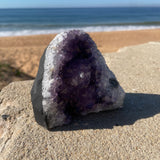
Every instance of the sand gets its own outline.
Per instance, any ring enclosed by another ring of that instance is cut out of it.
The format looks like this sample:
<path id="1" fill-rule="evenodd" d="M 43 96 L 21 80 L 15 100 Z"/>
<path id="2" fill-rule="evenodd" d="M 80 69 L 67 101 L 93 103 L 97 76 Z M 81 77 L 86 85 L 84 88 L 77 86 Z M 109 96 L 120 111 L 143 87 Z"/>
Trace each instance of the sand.
<path id="1" fill-rule="evenodd" d="M 33 79 L 36 75 L 38 68 L 40 58 L 43 53 L 44 49 L 48 46 L 49 42 L 55 37 L 55 34 L 51 35 L 42 35 L 28 36 L 6 37 L 1 37 L 0 40 L 0 66 L 6 65 L 6 64 L 13 68 L 13 71 L 17 69 L 19 73 L 24 72 L 20 75 L 22 76 L 18 76 L 18 79 Z M 90 35 L 96 43 L 99 49 L 102 53 L 109 53 L 114 52 L 126 46 L 128 46 L 140 44 L 152 41 L 160 41 L 160 29 L 155 29 L 153 30 L 147 30 L 129 31 L 125 31 L 105 32 L 101 32 L 89 33 Z M 4 77 L 0 76 L 0 90 L 5 85 L 15 80 L 16 78 L 12 79 L 13 75 L 6 71 L 2 71 L 2 67 L 0 67 L 0 73 L 4 72 L 3 73 Z M 22 75 L 27 74 L 28 77 Z M 7 77 L 8 74 L 8 79 Z M 3 80 L 3 85 L 2 83 Z"/>

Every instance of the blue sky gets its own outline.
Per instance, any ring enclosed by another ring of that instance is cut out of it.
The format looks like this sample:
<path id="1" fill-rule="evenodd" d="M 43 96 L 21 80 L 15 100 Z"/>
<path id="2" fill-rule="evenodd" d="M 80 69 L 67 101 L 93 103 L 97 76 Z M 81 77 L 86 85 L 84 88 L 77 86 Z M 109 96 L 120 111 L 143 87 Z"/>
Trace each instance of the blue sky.
<path id="1" fill-rule="evenodd" d="M 50 7 L 48 8 L 71 7 L 105 7 L 114 6 L 118 7 L 125 6 L 160 6 L 160 0 L 0 0 L 0 8 L 43 8 Z"/>

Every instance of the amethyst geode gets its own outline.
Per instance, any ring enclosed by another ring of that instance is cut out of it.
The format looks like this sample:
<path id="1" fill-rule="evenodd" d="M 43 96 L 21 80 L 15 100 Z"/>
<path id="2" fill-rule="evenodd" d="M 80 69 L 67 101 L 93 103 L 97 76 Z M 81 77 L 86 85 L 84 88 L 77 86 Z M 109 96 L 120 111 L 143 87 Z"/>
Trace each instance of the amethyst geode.
<path id="1" fill-rule="evenodd" d="M 49 45 L 45 51 L 41 59 L 38 72 L 31 91 L 31 96 L 35 118 L 38 123 L 48 129 L 51 129 L 55 127 L 70 123 L 73 115 L 79 114 L 84 115 L 91 112 L 97 112 L 105 110 L 109 110 L 122 107 L 125 94 L 123 90 L 116 79 L 115 75 L 109 70 L 102 55 L 97 48 L 94 42 L 87 33 L 79 30 L 71 30 L 57 35 L 54 39 Z"/>

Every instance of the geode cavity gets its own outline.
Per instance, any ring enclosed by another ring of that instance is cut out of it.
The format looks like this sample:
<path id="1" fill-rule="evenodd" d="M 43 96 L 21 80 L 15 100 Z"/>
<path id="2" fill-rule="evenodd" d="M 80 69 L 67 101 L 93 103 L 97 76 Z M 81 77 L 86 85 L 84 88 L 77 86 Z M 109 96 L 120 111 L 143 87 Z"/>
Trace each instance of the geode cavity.
<path id="1" fill-rule="evenodd" d="M 41 59 L 38 72 L 31 91 L 31 96 L 35 118 L 38 123 L 43 126 L 49 129 L 66 124 L 70 123 L 73 115 L 79 114 L 84 115 L 91 112 L 97 112 L 105 110 L 109 110 L 122 107 L 125 93 L 121 87 L 116 79 L 115 75 L 111 72 L 106 64 L 104 59 L 102 55 L 97 48 L 94 42 L 87 33 L 79 30 L 72 30 L 57 35 L 51 42 L 45 51 Z"/>

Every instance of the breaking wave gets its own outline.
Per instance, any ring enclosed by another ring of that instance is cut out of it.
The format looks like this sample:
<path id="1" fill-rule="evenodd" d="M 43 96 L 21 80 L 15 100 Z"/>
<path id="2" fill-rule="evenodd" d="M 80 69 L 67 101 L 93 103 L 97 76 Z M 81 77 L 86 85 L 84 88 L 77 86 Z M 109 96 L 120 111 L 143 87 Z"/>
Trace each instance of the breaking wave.
<path id="1" fill-rule="evenodd" d="M 52 28 L 46 29 L 34 29 L 36 28 L 30 29 L 22 29 L 6 30 L 0 31 L 0 37 L 11 36 L 15 36 L 32 35 L 49 34 L 59 33 L 63 31 L 66 31 L 72 29 L 79 29 L 83 30 L 87 32 L 102 32 L 119 31 L 124 31 L 135 30 L 152 29 L 160 29 L 160 25 L 148 25 L 150 26 L 144 25 L 117 25 L 119 26 L 113 25 L 115 26 L 95 26 L 79 27 L 67 27 L 63 28 L 63 27 L 51 29 Z"/>

